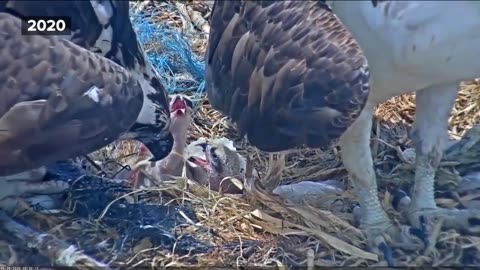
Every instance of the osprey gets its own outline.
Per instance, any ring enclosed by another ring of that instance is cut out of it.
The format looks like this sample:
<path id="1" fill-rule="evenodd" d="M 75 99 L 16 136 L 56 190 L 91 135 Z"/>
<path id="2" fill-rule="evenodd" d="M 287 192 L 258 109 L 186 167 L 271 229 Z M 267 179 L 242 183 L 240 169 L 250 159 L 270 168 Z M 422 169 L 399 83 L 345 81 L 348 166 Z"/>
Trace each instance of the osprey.
<path id="1" fill-rule="evenodd" d="M 218 110 L 229 116 L 237 125 L 240 135 L 246 135 L 250 143 L 263 151 L 272 152 L 284 151 L 299 146 L 306 145 L 310 147 L 326 147 L 341 136 L 359 116 L 367 100 L 369 93 L 369 70 L 367 61 L 357 43 L 332 12 L 327 5 L 314 1 L 215 1 L 211 15 L 209 39 L 206 55 L 206 82 L 208 98 L 213 108 Z"/>
<path id="2" fill-rule="evenodd" d="M 472 233 L 480 231 L 480 211 L 475 210 L 442 209 L 437 207 L 434 197 L 434 177 L 448 140 L 448 120 L 458 92 L 458 86 L 461 81 L 475 79 L 480 73 L 480 63 L 477 59 L 480 49 L 480 2 L 474 1 L 326 1 L 331 3 L 331 8 L 360 45 L 368 60 L 371 73 L 370 96 L 360 115 L 340 140 L 343 163 L 351 176 L 355 191 L 362 208 L 361 223 L 372 245 L 385 245 L 385 239 L 383 235 L 387 234 L 397 242 L 411 242 L 413 234 L 426 239 L 429 225 L 436 222 L 438 218 L 444 218 L 443 227 L 456 229 Z M 374 106 L 383 102 L 391 97 L 411 92 L 416 92 L 416 113 L 413 136 L 416 153 L 414 184 L 411 199 L 407 212 L 408 219 L 413 227 L 407 230 L 395 227 L 382 207 L 377 195 L 377 183 L 369 143 Z"/>
<path id="3" fill-rule="evenodd" d="M 243 192 L 229 180 L 225 177 L 235 177 L 241 179 L 243 182 L 245 175 L 245 171 L 243 171 L 241 156 L 233 150 L 223 144 L 210 141 L 212 142 L 207 142 L 198 144 L 203 150 L 205 159 L 197 156 L 189 156 L 187 166 L 192 171 L 192 179 L 203 185 L 209 186 L 211 190 L 227 193 L 239 194 Z M 205 173 L 201 174 L 199 170 L 189 164 L 193 163 L 203 169 Z M 205 176 L 195 178 L 195 173 L 199 176 Z"/>
<path id="4" fill-rule="evenodd" d="M 0 48 L 2 63 L 0 69 L 0 176 L 17 179 L 13 174 L 35 169 L 58 160 L 69 158 L 94 151 L 118 139 L 136 139 L 145 144 L 153 154 L 152 160 L 161 160 L 172 150 L 173 138 L 169 130 L 170 123 L 167 96 L 158 76 L 147 59 L 130 22 L 128 1 L 93 1 L 1 1 L 0 8 L 1 39 Z M 21 35 L 21 19 L 27 16 L 61 16 L 69 16 L 72 20 L 71 36 Z M 52 186 L 46 182 L 30 184 L 21 188 L 0 192 L 0 198 L 11 195 L 18 195 L 34 190 L 38 192 L 49 192 Z M 12 182 L 2 182 L 2 186 L 16 185 Z M 37 181 L 42 176 L 36 176 Z"/>
<path id="5" fill-rule="evenodd" d="M 169 131 L 170 124 L 167 95 L 157 73 L 148 60 L 142 47 L 137 38 L 129 18 L 129 1 L 103 0 L 79 1 L 27 1 L 12 0 L 0 2 L 0 12 L 6 12 L 20 18 L 28 16 L 66 16 L 71 18 L 72 22 L 71 35 L 64 38 L 82 47 L 105 57 L 128 70 L 140 83 L 143 95 L 143 104 L 135 122 L 131 128 L 119 137 L 123 139 L 136 139 L 143 143 L 150 149 L 154 156 L 154 160 L 159 160 L 165 157 L 171 150 L 173 143 L 173 138 Z"/>
<path id="6" fill-rule="evenodd" d="M 444 226 L 478 232 L 479 211 L 438 209 L 434 200 L 433 185 L 435 171 L 441 159 L 447 138 L 448 117 L 454 103 L 459 81 L 476 78 L 480 72 L 480 64 L 477 59 L 480 42 L 480 3 L 472 1 L 331 1 L 331 8 L 323 1 L 216 1 L 212 10 L 207 59 L 206 82 L 209 99 L 213 107 L 232 117 L 252 144 L 265 151 L 280 151 L 304 144 L 311 147 L 325 146 L 331 139 L 340 138 L 342 160 L 351 177 L 356 195 L 361 205 L 361 227 L 366 233 L 370 247 L 385 254 L 388 262 L 392 264 L 387 239 L 409 242 L 427 238 L 425 222 L 434 221 L 438 217 L 445 217 Z M 414 190 L 408 216 L 413 226 L 400 228 L 394 226 L 379 202 L 374 168 L 369 144 L 374 106 L 390 97 L 416 90 L 417 112 L 414 137 L 416 144 L 416 169 Z"/>
<path id="7" fill-rule="evenodd" d="M 367 62 L 356 42 L 324 3 L 304 1 L 215 1 L 211 16 L 211 28 L 206 55 L 206 82 L 208 97 L 212 107 L 231 117 L 237 124 L 241 135 L 246 134 L 250 142 L 261 150 L 272 152 L 281 151 L 305 144 L 311 147 L 319 147 L 328 146 L 332 140 L 337 139 L 353 123 L 360 113 L 368 97 L 368 84 L 369 74 Z"/>
<path id="8" fill-rule="evenodd" d="M 158 162 L 154 163 L 150 162 L 151 155 L 146 148 L 142 147 L 140 149 L 140 154 L 135 164 L 131 164 L 132 170 L 130 173 L 125 173 L 117 177 L 118 178 L 124 177 L 129 179 L 135 188 L 144 181 L 139 180 L 143 178 L 140 169 L 144 170 L 149 174 L 162 180 L 169 179 L 173 176 L 177 177 L 181 176 L 185 162 L 184 153 L 187 141 L 187 133 L 192 121 L 193 105 L 191 99 L 184 95 L 180 94 L 175 94 L 170 96 L 170 101 L 169 105 L 171 122 L 170 131 L 174 139 L 172 150 L 167 157 Z"/>

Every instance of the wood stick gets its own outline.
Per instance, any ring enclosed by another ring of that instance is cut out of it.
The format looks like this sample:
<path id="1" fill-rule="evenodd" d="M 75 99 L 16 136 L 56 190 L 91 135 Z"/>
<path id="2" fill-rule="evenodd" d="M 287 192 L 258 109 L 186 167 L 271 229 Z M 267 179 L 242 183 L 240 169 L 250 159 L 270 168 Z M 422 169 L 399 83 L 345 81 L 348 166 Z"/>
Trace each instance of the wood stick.
<path id="1" fill-rule="evenodd" d="M 74 267 L 72 266 L 90 269 L 110 269 L 106 264 L 99 262 L 85 254 L 74 246 L 48 233 L 41 233 L 34 230 L 13 220 L 2 210 L 0 210 L 0 228 L 3 232 L 14 236 L 24 245 L 37 249 L 39 253 L 53 261 L 56 265 L 61 266 Z"/>

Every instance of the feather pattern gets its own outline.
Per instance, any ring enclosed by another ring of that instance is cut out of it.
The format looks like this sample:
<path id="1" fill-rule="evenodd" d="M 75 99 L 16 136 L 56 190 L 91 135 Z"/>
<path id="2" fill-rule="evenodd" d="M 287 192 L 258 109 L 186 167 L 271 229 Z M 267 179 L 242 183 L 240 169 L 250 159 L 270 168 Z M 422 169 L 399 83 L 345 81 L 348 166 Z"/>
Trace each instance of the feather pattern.
<path id="1" fill-rule="evenodd" d="M 340 136 L 358 116 L 367 101 L 369 89 L 369 72 L 366 59 L 355 41 L 326 4 L 315 1 L 215 1 L 211 17 L 211 28 L 206 56 L 207 65 L 206 78 L 208 97 L 212 106 L 230 117 L 237 123 L 240 134 L 246 135 L 252 144 L 265 151 L 280 151 L 303 145 L 311 147 L 325 147 Z"/>
<path id="2" fill-rule="evenodd" d="M 129 1 L 111 0 L 95 0 L 85 1 L 81 0 L 63 1 L 28 1 L 11 0 L 0 2 L 0 12 L 8 13 L 20 18 L 27 16 L 69 16 L 72 20 L 71 35 L 62 37 L 80 46 L 107 58 L 127 69 L 140 83 L 143 95 L 143 104 L 135 122 L 128 132 L 122 135 L 122 139 L 137 139 L 146 145 L 154 155 L 156 160 L 164 158 L 171 150 L 173 143 L 173 138 L 169 130 L 170 122 L 167 95 L 157 73 L 148 60 L 141 45 L 138 41 L 129 17 Z"/>
<path id="3" fill-rule="evenodd" d="M 0 52 L 2 61 L 0 65 L 0 175 L 9 175 L 70 157 L 91 152 L 115 140 L 119 134 L 132 126 L 141 108 L 143 99 L 142 90 L 137 80 L 126 69 L 103 57 L 78 46 L 69 41 L 55 36 L 21 35 L 21 20 L 9 14 L 0 13 Z"/>

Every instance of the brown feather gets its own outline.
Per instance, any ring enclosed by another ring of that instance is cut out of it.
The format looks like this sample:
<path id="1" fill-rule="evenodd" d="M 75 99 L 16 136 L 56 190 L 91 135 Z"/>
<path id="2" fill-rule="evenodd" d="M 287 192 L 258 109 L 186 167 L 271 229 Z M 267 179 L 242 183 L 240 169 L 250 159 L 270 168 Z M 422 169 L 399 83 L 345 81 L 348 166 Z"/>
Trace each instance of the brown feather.
<path id="1" fill-rule="evenodd" d="M 358 116 L 367 100 L 369 75 L 367 62 L 359 47 L 349 33 L 326 5 L 315 1 L 215 1 L 211 17 L 211 28 L 206 56 L 206 80 L 209 100 L 213 107 L 229 116 L 237 123 L 241 135 L 246 134 L 252 144 L 265 151 L 279 151 L 306 144 L 310 147 L 325 147 L 340 136 Z"/>
<path id="2" fill-rule="evenodd" d="M 17 17 L 22 18 L 25 16 L 67 16 L 72 20 L 71 35 L 68 39 L 74 43 L 82 47 L 103 55 L 128 69 L 135 69 L 135 61 L 141 66 L 145 66 L 146 62 L 142 51 L 137 42 L 136 35 L 131 24 L 130 20 L 124 18 L 129 18 L 129 1 L 119 0 L 121 1 L 109 0 L 114 9 L 114 15 L 111 19 L 110 25 L 104 25 L 100 22 L 90 1 L 77 0 L 65 1 L 52 0 L 48 1 L 24 0 L 9 0 L 0 2 L 0 12 L 5 12 L 10 13 Z M 96 46 L 96 44 L 103 33 L 109 27 L 113 28 L 112 35 L 109 41 L 111 46 L 110 50 Z M 118 57 L 118 51 L 122 51 L 122 57 Z M 122 43 L 122 47 L 117 45 Z"/>
<path id="3" fill-rule="evenodd" d="M 138 40 L 129 17 L 129 1 L 121 0 L 85 1 L 86 0 L 42 1 L 9 0 L 0 2 L 0 12 L 8 13 L 20 18 L 27 16 L 69 16 L 72 21 L 72 35 L 62 37 L 80 46 L 105 57 L 124 67 L 138 79 L 143 90 L 144 98 L 144 104 L 136 122 L 127 133 L 122 135 L 122 139 L 136 139 L 146 145 L 154 155 L 155 160 L 163 159 L 170 151 L 173 144 L 173 138 L 169 131 L 170 121 L 168 107 L 168 100 L 165 89 L 153 67 L 147 60 L 146 55 Z M 45 69 L 40 69 L 34 73 L 40 76 Z M 72 67 L 76 67 L 77 63 L 73 62 Z M 29 56 L 24 61 L 31 61 Z"/>
<path id="4" fill-rule="evenodd" d="M 170 152 L 173 142 L 173 138 L 169 131 L 170 119 L 169 120 L 168 99 L 165 89 L 153 67 L 147 60 L 146 55 L 139 42 L 129 17 L 129 1 L 121 0 L 88 1 L 82 0 L 59 1 L 55 0 L 44 1 L 7 0 L 9 1 L 0 1 L 0 12 L 8 13 L 20 18 L 27 16 L 67 16 L 71 18 L 72 23 L 70 36 L 62 37 L 80 46 L 105 57 L 120 65 L 130 71 L 140 83 L 144 94 L 144 104 L 136 122 L 122 138 L 137 139 L 148 147 L 157 159 L 162 159 Z M 35 57 L 29 56 L 24 60 L 29 66 L 31 61 L 38 61 Z M 44 66 L 36 71 L 35 75 L 41 76 L 46 70 Z M 76 68 L 80 63 L 73 59 L 70 67 Z M 93 68 L 85 71 L 93 72 Z"/>
<path id="5" fill-rule="evenodd" d="M 138 82 L 126 69 L 103 57 L 80 47 L 66 40 L 51 36 L 37 36 L 21 35 L 20 19 L 5 13 L 0 13 L 0 50 L 2 62 L 0 66 L 0 78 L 6 78 L 0 81 L 0 175 L 8 175 L 30 169 L 56 161 L 91 152 L 112 142 L 122 133 L 133 125 L 143 103 L 142 91 Z M 98 87 L 96 99 L 84 94 L 93 87 Z M 23 53 L 32 57 L 23 58 Z"/>

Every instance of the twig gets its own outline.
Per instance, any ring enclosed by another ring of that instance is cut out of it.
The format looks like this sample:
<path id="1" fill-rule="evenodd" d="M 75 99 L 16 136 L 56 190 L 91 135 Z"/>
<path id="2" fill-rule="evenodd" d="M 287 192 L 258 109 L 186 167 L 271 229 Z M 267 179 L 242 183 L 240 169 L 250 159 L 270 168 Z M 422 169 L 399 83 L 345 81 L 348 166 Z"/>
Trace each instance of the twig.
<path id="1" fill-rule="evenodd" d="M 105 176 L 107 175 L 98 164 L 94 163 L 96 162 L 92 160 L 88 155 L 84 155 L 84 157 L 96 170 L 100 172 L 100 175 Z"/>
<path id="2" fill-rule="evenodd" d="M 194 10 L 189 6 L 186 7 L 188 15 L 194 26 L 200 30 L 208 34 L 210 30 L 210 26 L 208 22 L 205 20 L 200 12 Z"/>
<path id="3" fill-rule="evenodd" d="M 184 33 L 190 33 L 193 28 L 193 24 L 188 13 L 187 8 L 185 4 L 180 2 L 175 2 L 175 5 L 177 9 L 181 16 L 180 17 L 182 21 L 183 26 L 182 28 Z"/>
<path id="4" fill-rule="evenodd" d="M 270 153 L 269 155 L 268 168 L 265 177 L 261 181 L 267 191 L 271 192 L 274 189 L 281 183 L 282 179 L 282 173 L 285 167 L 285 161 L 287 150 L 282 152 L 274 153 Z"/>
<path id="5" fill-rule="evenodd" d="M 56 265 L 61 266 L 74 267 L 72 266 L 90 269 L 110 269 L 106 264 L 99 262 L 85 254 L 74 246 L 52 235 L 45 233 L 40 233 L 24 225 L 18 223 L 8 216 L 4 211 L 0 210 L 0 228 L 5 232 L 12 235 L 20 240 L 25 242 L 30 247 L 37 249 L 39 253 L 53 261 Z"/>

